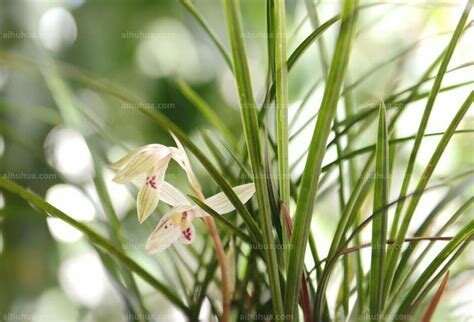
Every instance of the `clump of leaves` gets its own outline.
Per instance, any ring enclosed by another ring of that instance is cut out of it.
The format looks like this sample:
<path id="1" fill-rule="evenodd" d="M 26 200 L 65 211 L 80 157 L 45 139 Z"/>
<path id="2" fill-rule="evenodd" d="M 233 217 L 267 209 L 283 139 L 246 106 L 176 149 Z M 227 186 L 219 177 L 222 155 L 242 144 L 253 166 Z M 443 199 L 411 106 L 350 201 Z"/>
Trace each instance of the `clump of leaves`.
<path id="1" fill-rule="evenodd" d="M 42 76 L 58 107 L 61 123 L 80 130 L 81 120 L 91 118 L 72 101 L 68 80 L 79 82 L 100 94 L 137 107 L 129 113 L 141 112 L 161 129 L 174 133 L 176 139 L 206 170 L 210 185 L 215 183 L 221 192 L 219 202 L 209 202 L 197 188 L 189 198 L 197 204 L 192 207 L 186 196 L 166 189 L 164 193 L 186 201 L 188 208 L 179 212 L 180 216 L 194 207 L 216 221 L 217 251 L 207 255 L 212 244 L 205 242 L 202 250 L 188 245 L 185 253 L 195 264 L 179 256 L 170 257 L 179 277 L 179 287 L 158 279 L 125 251 L 121 223 L 115 213 L 105 186 L 101 167 L 109 161 L 97 144 L 88 141 L 95 163 L 95 187 L 108 219 L 108 237 L 104 236 L 85 224 L 77 221 L 29 190 L 0 176 L 0 187 L 21 197 L 45 214 L 59 218 L 83 232 L 100 255 L 116 282 L 129 292 L 130 311 L 146 313 L 148 308 L 136 283 L 137 278 L 143 279 L 191 320 L 197 320 L 206 299 L 211 303 L 211 315 L 225 321 L 233 318 L 253 320 L 258 314 L 266 320 L 305 321 L 330 321 L 341 317 L 346 320 L 379 320 L 416 319 L 423 314 L 426 321 L 430 319 L 448 282 L 447 272 L 457 269 L 453 265 L 472 240 L 474 232 L 474 221 L 460 218 L 471 209 L 474 198 L 462 200 L 462 205 L 436 233 L 432 228 L 442 209 L 462 198 L 472 181 L 473 169 L 462 169 L 448 177 L 436 177 L 436 169 L 454 135 L 472 136 L 473 129 L 459 129 L 474 99 L 472 90 L 460 106 L 448 106 L 457 112 L 443 132 L 426 133 L 433 108 L 440 93 L 473 84 L 471 80 L 443 87 L 443 80 L 449 72 L 471 66 L 472 61 L 448 70 L 451 59 L 467 27 L 472 1 L 468 1 L 445 49 L 416 82 L 399 91 L 393 90 L 372 107 L 357 109 L 354 100 L 358 85 L 370 77 L 370 73 L 351 83 L 347 72 L 360 16 L 377 4 L 363 5 L 353 0 L 341 0 L 341 13 L 320 24 L 318 8 L 312 1 L 306 1 L 307 11 L 313 30 L 290 54 L 287 49 L 285 1 L 281 0 L 266 0 L 267 33 L 276 36 L 267 38 L 268 74 L 265 95 L 260 108 L 254 95 L 244 39 L 239 0 L 223 0 L 230 53 L 205 18 L 190 0 L 181 0 L 182 4 L 208 35 L 232 71 L 239 96 L 242 134 L 229 131 L 226 123 L 198 93 L 181 79 L 176 86 L 214 130 L 215 136 L 203 131 L 203 141 L 210 154 L 205 153 L 185 132 L 159 111 L 143 108 L 145 103 L 118 85 L 100 80 L 77 68 L 49 59 L 38 62 L 19 57 L 9 52 L 0 51 L 0 61 L 11 69 L 31 72 L 31 77 Z M 320 86 L 324 89 L 321 104 L 313 107 L 314 116 L 291 136 L 288 112 L 288 74 L 312 46 L 318 46 L 323 81 L 311 87 L 303 102 Z M 308 141 L 303 171 L 296 173 L 290 163 L 289 148 L 298 132 L 313 124 L 314 130 Z M 395 132 L 403 113 L 416 102 L 427 98 L 416 134 L 399 138 Z M 323 255 L 311 223 L 315 215 L 328 216 L 335 224 L 328 252 Z M 442 188 L 450 188 L 445 198 L 432 201 L 438 206 L 417 226 L 413 219 L 421 200 L 428 192 Z M 138 212 L 142 221 L 156 208 L 157 196 L 139 192 Z M 427 136 L 440 139 L 429 159 L 420 161 L 420 147 Z M 231 185 L 241 185 L 249 181 L 255 184 L 256 197 L 247 207 L 243 204 L 251 197 Z M 329 56 L 323 37 L 334 26 L 338 28 L 333 54 Z M 324 208 L 333 187 L 339 190 L 337 205 L 328 212 Z M 411 48 L 373 68 L 373 72 L 409 55 Z M 145 156 L 133 165 L 143 170 L 155 161 Z M 406 164 L 399 146 L 413 141 Z M 371 145 L 363 146 L 372 124 L 377 128 Z M 94 124 L 100 129 L 103 143 L 110 145 L 116 144 L 98 124 Z M 370 265 L 364 265 L 361 250 L 371 247 Z M 161 250 L 169 246 L 161 237 L 152 241 L 155 248 Z M 224 301 L 208 290 L 214 285 L 222 288 Z M 163 173 L 157 171 L 161 181 L 146 178 L 145 188 L 161 183 Z M 366 227 L 371 227 L 371 240 L 365 243 L 361 240 Z M 236 216 L 223 217 L 222 201 L 229 211 L 236 210 Z M 394 167 L 405 168 L 403 177 L 394 177 Z M 430 251 L 436 242 L 444 246 L 434 256 Z M 328 162 L 327 155 L 335 146 L 337 158 Z M 419 176 L 416 171 L 417 162 L 423 162 L 424 169 Z M 400 191 L 395 191 L 395 181 L 401 181 Z M 330 287 L 337 290 L 338 297 L 327 291 Z M 371 197 L 373 204 L 370 211 L 366 206 Z M 226 266 L 219 277 L 216 269 Z M 164 217 L 173 222 L 172 214 Z M 313 261 L 306 256 L 308 249 Z M 438 284 L 438 292 L 431 293 Z"/>

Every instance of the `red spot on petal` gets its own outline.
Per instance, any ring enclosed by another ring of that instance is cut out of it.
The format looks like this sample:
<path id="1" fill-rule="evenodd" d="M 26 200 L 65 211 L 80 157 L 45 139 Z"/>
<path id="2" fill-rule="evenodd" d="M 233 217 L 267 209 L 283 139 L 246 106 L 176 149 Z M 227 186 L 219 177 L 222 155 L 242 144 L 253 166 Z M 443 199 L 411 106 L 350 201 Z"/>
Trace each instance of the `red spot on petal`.
<path id="1" fill-rule="evenodd" d="M 156 176 L 152 176 L 151 178 L 147 176 L 146 179 L 146 185 L 154 189 L 157 189 L 156 182 Z"/>

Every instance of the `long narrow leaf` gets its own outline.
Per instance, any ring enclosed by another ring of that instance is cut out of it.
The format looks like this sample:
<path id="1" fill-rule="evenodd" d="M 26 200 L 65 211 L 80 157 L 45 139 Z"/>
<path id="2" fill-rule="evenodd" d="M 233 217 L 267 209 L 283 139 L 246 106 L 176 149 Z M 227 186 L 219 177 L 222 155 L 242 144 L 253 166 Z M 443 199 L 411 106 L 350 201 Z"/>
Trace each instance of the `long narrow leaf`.
<path id="1" fill-rule="evenodd" d="M 385 256 L 387 236 L 387 209 L 386 209 L 372 221 L 372 249 L 369 293 L 369 299 L 370 313 L 377 316 L 382 310 L 382 304 Z M 386 123 L 385 108 L 383 101 L 380 107 L 379 117 L 378 134 L 376 148 L 376 157 L 374 193 L 374 201 L 373 206 L 374 212 L 385 207 L 388 202 L 389 172 L 388 164 L 389 160 L 388 149 L 388 136 Z"/>
<path id="2" fill-rule="evenodd" d="M 471 92 L 464 102 L 451 122 L 446 132 L 441 139 L 426 167 L 417 185 L 416 190 L 421 191 L 426 187 L 434 171 L 457 127 L 472 104 L 474 99 L 474 92 Z M 404 216 L 399 230 L 396 239 L 395 247 L 391 247 L 387 255 L 387 270 L 385 278 L 385 286 L 384 290 L 388 293 L 384 295 L 387 296 L 391 286 L 395 272 L 397 263 L 401 250 L 400 245 L 405 238 L 412 218 L 415 211 L 422 196 L 423 195 L 417 195 L 411 199 Z M 400 267 L 404 266 L 407 262 L 400 262 Z"/>
<path id="3" fill-rule="evenodd" d="M 86 235 L 92 243 L 104 249 L 109 254 L 121 262 L 129 269 L 139 275 L 144 280 L 165 296 L 168 300 L 185 313 L 190 313 L 189 309 L 176 294 L 175 294 L 166 286 L 157 280 L 137 263 L 125 254 L 119 249 L 114 246 L 108 241 L 86 225 L 77 221 L 50 204 L 37 195 L 27 190 L 7 179 L 0 177 L 0 187 L 16 195 L 40 209 L 44 211 L 43 215 L 49 214 L 69 224 Z"/>
<path id="4" fill-rule="evenodd" d="M 335 53 L 331 66 L 316 126 L 311 140 L 309 152 L 303 175 L 294 221 L 294 229 L 291 240 L 292 246 L 287 276 L 288 287 L 286 292 L 285 305 L 285 313 L 291 316 L 295 314 L 298 301 L 298 296 L 304 264 L 304 257 L 314 205 L 322 162 L 325 152 L 325 146 L 330 131 L 330 127 L 335 115 L 339 96 L 345 72 L 348 64 L 356 17 L 356 11 L 357 1 L 346 0 L 343 7 L 341 27 L 336 45 Z M 317 311 L 314 316 L 318 318 Z"/>
<path id="5" fill-rule="evenodd" d="M 422 321 L 423 322 L 430 322 L 443 293 L 447 284 L 449 276 L 449 271 L 448 271 L 441 282 L 439 287 L 434 296 L 423 316 Z"/>
<path id="6" fill-rule="evenodd" d="M 423 287 L 439 268 L 456 250 L 459 247 L 464 243 L 469 243 L 469 240 L 473 237 L 474 231 L 474 221 L 470 221 L 442 250 L 430 263 L 423 273 L 419 276 L 409 292 L 404 299 L 398 310 L 397 315 L 401 315 L 412 310 L 413 303 L 418 295 L 423 291 Z"/>
<path id="7" fill-rule="evenodd" d="M 232 50 L 234 63 L 234 68 L 241 107 L 241 112 L 247 146 L 251 162 L 256 188 L 261 220 L 261 226 L 263 233 L 263 238 L 266 245 L 265 251 L 265 255 L 272 294 L 273 307 L 275 314 L 279 315 L 283 314 L 283 305 L 278 268 L 277 258 L 273 233 L 269 199 L 263 166 L 261 151 L 261 144 L 258 129 L 258 120 L 256 106 L 254 101 L 245 49 L 242 37 L 242 26 L 238 0 L 224 0 L 227 23 Z"/>
<path id="8" fill-rule="evenodd" d="M 218 130 L 222 133 L 225 138 L 234 146 L 236 145 L 236 138 L 229 129 L 223 122 L 211 106 L 194 91 L 186 82 L 182 81 L 178 81 L 177 84 L 178 88 L 185 97 L 197 108 L 208 121 L 211 124 Z"/>
<path id="9" fill-rule="evenodd" d="M 278 178 L 280 194 L 280 198 L 290 212 L 290 191 L 289 168 L 289 160 L 288 151 L 289 147 L 288 120 L 288 86 L 287 75 L 286 52 L 286 28 L 285 5 L 284 0 L 275 0 L 274 9 L 274 26 L 275 44 L 274 48 L 275 66 L 276 109 L 277 148 L 278 156 L 278 169 L 279 171 Z"/>

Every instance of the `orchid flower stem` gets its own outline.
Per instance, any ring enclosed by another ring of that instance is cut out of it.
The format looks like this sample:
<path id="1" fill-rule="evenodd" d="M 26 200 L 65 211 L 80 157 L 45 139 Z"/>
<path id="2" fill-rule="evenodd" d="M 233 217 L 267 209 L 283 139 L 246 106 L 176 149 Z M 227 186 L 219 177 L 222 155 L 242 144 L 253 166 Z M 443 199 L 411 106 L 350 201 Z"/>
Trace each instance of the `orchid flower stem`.
<path id="1" fill-rule="evenodd" d="M 231 301 L 232 295 L 230 289 L 230 279 L 226 256 L 221 239 L 217 231 L 217 227 L 213 218 L 209 216 L 203 218 L 206 225 L 209 233 L 214 243 L 215 249 L 221 272 L 221 282 L 222 298 L 223 308 L 222 315 L 220 321 L 222 322 L 226 322 L 229 320 Z M 194 189 L 196 194 L 200 200 L 204 201 L 204 196 L 201 190 Z"/>

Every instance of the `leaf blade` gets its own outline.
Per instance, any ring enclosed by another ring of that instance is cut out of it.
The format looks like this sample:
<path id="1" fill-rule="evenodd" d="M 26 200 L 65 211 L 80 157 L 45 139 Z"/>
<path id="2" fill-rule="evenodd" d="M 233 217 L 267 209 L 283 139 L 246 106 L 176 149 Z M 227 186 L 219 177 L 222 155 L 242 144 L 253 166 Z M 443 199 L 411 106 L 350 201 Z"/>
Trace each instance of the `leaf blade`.
<path id="1" fill-rule="evenodd" d="M 310 150 L 304 171 L 294 221 L 294 229 L 291 240 L 293 247 L 290 252 L 290 257 L 287 278 L 288 287 L 286 291 L 287 295 L 285 301 L 285 313 L 291 316 L 295 314 L 302 273 L 304 265 L 304 254 L 308 238 L 312 212 L 317 190 L 322 161 L 325 153 L 325 144 L 329 135 L 330 127 L 335 115 L 337 103 L 348 61 L 354 30 L 357 1 L 346 0 L 343 7 L 342 20 L 334 56 L 332 61 L 327 83 L 317 122 L 310 145 Z M 320 318 L 315 311 L 315 319 Z"/>
<path id="2" fill-rule="evenodd" d="M 388 204 L 389 174 L 389 169 L 388 164 L 389 160 L 388 149 L 388 137 L 386 121 L 385 106 L 383 102 L 380 105 L 379 117 L 378 134 L 376 146 L 376 158 L 373 208 L 375 213 L 380 209 L 384 209 L 380 215 L 373 219 L 372 224 L 372 247 L 370 276 L 369 293 L 369 305 L 371 314 L 377 315 L 382 311 L 383 297 L 383 279 L 385 259 L 385 255 L 387 238 L 387 217 L 388 211 L 384 207 Z"/>

